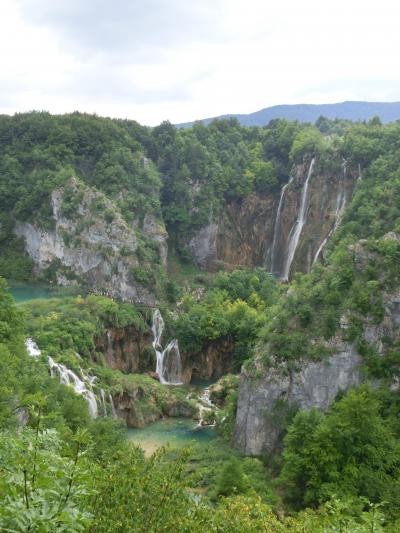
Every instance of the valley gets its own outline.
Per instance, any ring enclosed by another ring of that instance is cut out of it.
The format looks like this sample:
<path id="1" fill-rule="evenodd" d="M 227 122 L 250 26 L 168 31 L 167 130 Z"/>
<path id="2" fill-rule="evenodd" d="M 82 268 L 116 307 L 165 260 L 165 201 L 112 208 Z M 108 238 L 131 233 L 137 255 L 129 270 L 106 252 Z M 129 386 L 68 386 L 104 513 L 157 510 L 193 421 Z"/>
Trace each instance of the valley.
<path id="1" fill-rule="evenodd" d="M 25 522 L 45 527 L 56 522 L 67 531 L 191 531 L 326 532 L 345 526 L 344 532 L 396 531 L 399 526 L 400 440 L 399 412 L 400 342 L 400 225 L 399 122 L 383 125 L 377 117 L 362 123 L 323 119 L 314 125 L 278 119 L 263 127 L 247 127 L 230 118 L 179 130 L 167 121 L 152 129 L 127 120 L 108 119 L 86 114 L 55 115 L 37 112 L 0 117 L 0 204 L 0 372 L 0 452 L 2 456 L 0 495 L 7 503 L 0 512 L 0 527 L 12 528 L 16 509 Z M 246 529 L 234 529 L 236 518 Z"/>

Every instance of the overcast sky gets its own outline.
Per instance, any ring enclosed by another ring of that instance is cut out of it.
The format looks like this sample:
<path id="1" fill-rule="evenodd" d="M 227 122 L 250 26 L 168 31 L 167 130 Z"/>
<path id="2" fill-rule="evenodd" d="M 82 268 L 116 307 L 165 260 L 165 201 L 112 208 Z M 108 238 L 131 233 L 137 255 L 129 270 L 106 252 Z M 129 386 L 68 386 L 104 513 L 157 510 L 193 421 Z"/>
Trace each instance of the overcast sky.
<path id="1" fill-rule="evenodd" d="M 400 2 L 396 0 L 236 0 L 0 0 L 0 113 L 42 109 L 57 113 L 79 110 L 108 116 L 130 118 L 151 126 L 167 119 L 176 123 L 228 113 L 247 113 L 272 105 L 287 103 L 326 103 L 347 100 L 400 101 Z"/>

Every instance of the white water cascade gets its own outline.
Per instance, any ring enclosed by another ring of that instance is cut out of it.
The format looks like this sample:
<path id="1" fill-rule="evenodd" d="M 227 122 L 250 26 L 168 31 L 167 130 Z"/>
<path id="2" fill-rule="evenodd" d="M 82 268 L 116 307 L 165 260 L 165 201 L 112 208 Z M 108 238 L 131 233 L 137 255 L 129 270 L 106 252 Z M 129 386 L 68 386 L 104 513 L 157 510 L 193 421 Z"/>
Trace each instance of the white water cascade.
<path id="1" fill-rule="evenodd" d="M 117 419 L 117 414 L 113 399 L 111 393 L 109 393 L 108 396 L 109 401 L 111 408 L 112 417 L 113 419 Z"/>
<path id="2" fill-rule="evenodd" d="M 110 392 L 106 395 L 106 392 L 101 387 L 100 392 L 100 398 L 104 416 L 108 416 L 109 411 L 111 411 L 111 415 L 113 419 L 117 419 L 117 415 L 114 403 L 112 396 Z M 109 406 L 109 408 L 107 408 L 107 403 Z"/>
<path id="3" fill-rule="evenodd" d="M 199 403 L 199 418 L 198 427 L 208 426 L 209 427 L 214 427 L 216 424 L 215 418 L 212 423 L 206 422 L 204 419 L 205 414 L 210 412 L 216 410 L 217 408 L 211 400 L 210 397 L 210 391 L 208 387 L 203 390 L 203 391 L 199 398 L 200 402 Z"/>
<path id="4" fill-rule="evenodd" d="M 307 176 L 303 186 L 299 213 L 295 225 L 293 226 L 289 236 L 288 251 L 282 278 L 284 280 L 288 280 L 290 270 L 299 241 L 302 230 L 306 220 L 307 203 L 309 182 L 314 168 L 315 158 L 312 158 Z"/>
<path id="5" fill-rule="evenodd" d="M 271 251 L 270 271 L 274 274 L 278 274 L 279 270 L 276 266 L 276 250 L 278 242 L 279 236 L 281 232 L 282 225 L 281 220 L 282 209 L 285 196 L 286 189 L 289 187 L 293 180 L 293 177 L 290 177 L 289 181 L 282 188 L 276 216 L 274 228 L 273 241 Z"/>
<path id="6" fill-rule="evenodd" d="M 103 410 L 103 415 L 106 416 L 107 416 L 107 411 L 105 395 L 104 389 L 100 389 L 100 393 L 101 403 Z"/>
<path id="7" fill-rule="evenodd" d="M 25 344 L 27 351 L 28 355 L 35 358 L 40 356 L 41 355 L 41 351 L 36 343 L 32 338 L 28 338 L 25 342 Z"/>
<path id="8" fill-rule="evenodd" d="M 96 377 L 85 375 L 81 370 L 83 381 L 71 370 L 60 363 L 56 363 L 49 355 L 48 361 L 51 377 L 55 377 L 56 373 L 59 377 L 60 383 L 68 386 L 72 386 L 76 393 L 82 395 L 88 403 L 89 411 L 91 417 L 96 419 L 98 412 L 97 401 L 92 389 L 92 385 Z"/>
<path id="9" fill-rule="evenodd" d="M 343 168 L 343 178 L 342 185 L 338 193 L 336 201 L 336 206 L 334 218 L 335 220 L 334 225 L 325 238 L 322 242 L 314 256 L 313 264 L 317 261 L 319 256 L 326 245 L 331 236 L 336 230 L 340 224 L 346 205 L 347 200 L 346 195 L 345 185 L 346 173 L 346 163 L 344 163 Z"/>
<path id="10" fill-rule="evenodd" d="M 165 324 L 159 309 L 155 309 L 152 320 L 153 343 L 153 347 L 156 353 L 157 362 L 156 365 L 156 372 L 159 378 L 161 384 L 178 385 L 182 384 L 181 378 L 182 370 L 181 359 L 178 342 L 175 338 L 163 349 L 161 344 L 161 340 Z"/>

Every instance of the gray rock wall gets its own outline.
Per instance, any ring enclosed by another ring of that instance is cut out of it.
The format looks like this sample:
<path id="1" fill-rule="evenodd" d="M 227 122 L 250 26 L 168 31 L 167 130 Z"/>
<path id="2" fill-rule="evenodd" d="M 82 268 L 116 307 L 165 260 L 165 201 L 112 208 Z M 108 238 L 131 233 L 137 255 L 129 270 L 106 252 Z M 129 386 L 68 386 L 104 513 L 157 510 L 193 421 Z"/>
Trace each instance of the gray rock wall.
<path id="1" fill-rule="evenodd" d="M 333 355 L 327 359 L 320 362 L 304 362 L 301 370 L 297 372 L 289 371 L 284 367 L 264 369 L 261 363 L 256 361 L 250 370 L 242 369 L 240 380 L 236 424 L 234 434 L 234 443 L 244 454 L 257 456 L 269 453 L 278 446 L 280 437 L 279 420 L 274 420 L 274 409 L 279 401 L 284 400 L 291 406 L 307 409 L 313 407 L 323 410 L 328 409 L 338 393 L 360 384 L 367 379 L 362 372 L 363 361 L 354 344 L 342 341 L 340 336 L 331 339 L 330 346 L 333 350 Z M 388 337 L 395 340 L 400 339 L 400 289 L 384 296 L 385 315 L 381 323 L 377 324 L 367 320 L 364 327 L 364 339 L 374 347 L 380 355 L 384 357 L 385 347 L 383 340 Z M 340 322 L 343 330 L 347 328 L 347 320 L 345 315 Z M 398 387 L 395 382 L 392 387 Z"/>
<path id="2" fill-rule="evenodd" d="M 24 238 L 26 251 L 34 262 L 37 274 L 40 274 L 56 262 L 56 278 L 58 284 L 67 285 L 84 282 L 91 290 L 132 302 L 154 305 L 156 301 L 155 294 L 133 279 L 131 268 L 144 267 L 137 258 L 138 239 L 133 228 L 129 226 L 119 213 L 114 204 L 100 193 L 84 186 L 82 199 L 76 209 L 74 216 L 63 216 L 62 207 L 64 192 L 63 187 L 52 192 L 53 229 L 44 228 L 39 223 L 17 222 L 14 230 L 17 236 Z M 159 244 L 161 260 L 165 263 L 166 257 L 166 238 L 164 228 L 152 217 L 148 217 L 145 222 L 145 233 Z M 105 203 L 105 210 L 111 210 L 115 216 L 110 223 L 101 213 L 96 213 L 92 207 L 97 198 Z M 78 181 L 72 178 L 69 186 L 78 190 L 83 187 Z"/>

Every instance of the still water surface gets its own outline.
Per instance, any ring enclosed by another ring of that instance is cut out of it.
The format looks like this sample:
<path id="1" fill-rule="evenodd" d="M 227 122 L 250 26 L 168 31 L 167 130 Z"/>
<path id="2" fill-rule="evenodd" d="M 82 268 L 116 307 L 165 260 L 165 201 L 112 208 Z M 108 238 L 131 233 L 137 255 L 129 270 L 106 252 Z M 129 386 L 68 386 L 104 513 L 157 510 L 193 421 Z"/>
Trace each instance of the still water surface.
<path id="1" fill-rule="evenodd" d="M 132 428 L 128 429 L 128 439 L 142 448 L 147 456 L 152 454 L 157 448 L 168 444 L 172 447 L 177 448 L 182 448 L 194 444 L 206 444 L 213 440 L 216 436 L 214 428 L 208 427 L 196 428 L 196 422 L 190 419 L 180 418 L 169 418 L 155 422 L 144 428 L 140 429 Z"/>

